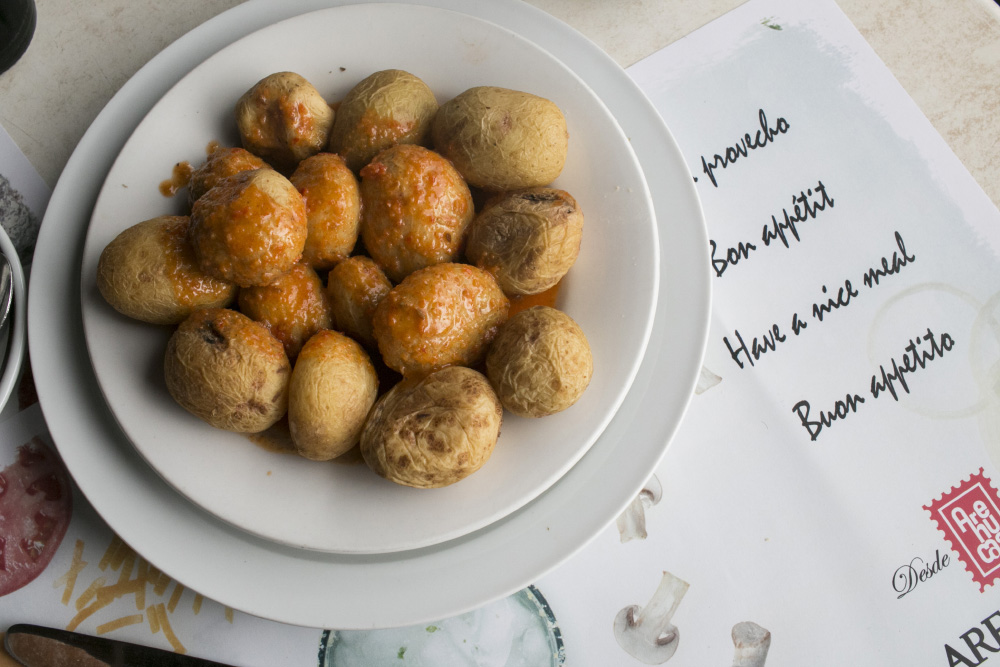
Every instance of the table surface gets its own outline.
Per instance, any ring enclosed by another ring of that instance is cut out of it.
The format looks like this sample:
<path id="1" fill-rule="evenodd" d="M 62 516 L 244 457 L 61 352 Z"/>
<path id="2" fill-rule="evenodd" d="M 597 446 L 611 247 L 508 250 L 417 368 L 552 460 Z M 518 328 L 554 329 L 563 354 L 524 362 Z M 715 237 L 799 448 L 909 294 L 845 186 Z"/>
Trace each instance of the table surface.
<path id="1" fill-rule="evenodd" d="M 74 147 L 105 104 L 140 67 L 170 43 L 204 21 L 237 4 L 239 0 L 174 0 L 167 2 L 123 0 L 41 0 L 37 2 L 38 20 L 34 39 L 22 59 L 0 77 L 0 122 L 49 185 L 54 186 Z M 843 10 L 995 203 L 1000 203 L 1000 85 L 1000 6 L 991 0 L 887 0 L 878 4 L 862 0 L 837 0 Z M 612 3 L 601 0 L 535 0 L 531 3 L 573 26 L 608 52 L 625 68 L 739 5 L 740 0 L 628 0 Z"/>

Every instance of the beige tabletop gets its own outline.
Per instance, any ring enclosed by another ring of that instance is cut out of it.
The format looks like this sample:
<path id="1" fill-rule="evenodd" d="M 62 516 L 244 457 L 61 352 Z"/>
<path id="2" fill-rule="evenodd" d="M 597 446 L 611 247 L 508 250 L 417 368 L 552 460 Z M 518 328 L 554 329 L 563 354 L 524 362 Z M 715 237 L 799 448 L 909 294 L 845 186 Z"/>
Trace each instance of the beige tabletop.
<path id="1" fill-rule="evenodd" d="M 0 77 L 0 122 L 50 186 L 54 186 L 64 166 L 86 129 L 115 92 L 147 61 L 180 36 L 211 17 L 239 3 L 235 0 L 172 0 L 168 2 L 121 0 L 37 0 L 38 21 L 34 40 L 21 60 Z M 841 7 L 995 203 L 1000 203 L 1000 46 L 1000 7 L 991 0 L 887 0 L 878 4 L 863 0 L 838 0 Z M 535 0 L 531 3 L 573 26 L 608 52 L 621 66 L 627 67 L 742 3 L 737 0 Z"/>

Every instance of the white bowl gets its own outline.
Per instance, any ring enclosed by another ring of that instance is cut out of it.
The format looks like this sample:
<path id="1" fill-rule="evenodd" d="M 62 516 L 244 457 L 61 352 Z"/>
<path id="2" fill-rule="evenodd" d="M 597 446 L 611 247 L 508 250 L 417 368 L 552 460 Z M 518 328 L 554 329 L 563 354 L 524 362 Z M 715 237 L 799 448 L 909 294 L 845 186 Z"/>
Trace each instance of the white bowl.
<path id="1" fill-rule="evenodd" d="M 11 321 L 6 334 L 0 341 L 0 349 L 6 349 L 7 353 L 3 363 L 0 379 L 0 410 L 6 405 L 19 379 L 26 347 L 26 284 L 24 271 L 17 252 L 6 231 L 0 226 L 0 250 L 10 263 L 13 287 L 13 300 L 9 315 Z"/>
<path id="2" fill-rule="evenodd" d="M 287 545 L 335 553 L 387 553 L 434 545 L 464 535 L 501 519 L 543 493 L 584 455 L 614 416 L 638 370 L 651 332 L 659 282 L 659 244 L 652 201 L 641 168 L 627 138 L 600 98 L 575 73 L 537 45 L 493 23 L 461 13 L 419 5 L 383 4 L 336 7 L 295 17 L 249 35 L 217 53 L 187 75 L 156 104 L 124 146 L 103 187 L 92 216 L 82 263 L 82 303 L 87 345 L 105 397 L 120 426 L 149 464 L 184 496 L 216 516 L 255 535 Z M 126 320 L 104 303 L 96 289 L 96 266 L 101 250 L 124 228 L 158 215 L 186 212 L 182 198 L 166 200 L 157 189 L 177 161 L 200 164 L 211 141 L 236 142 L 232 105 L 245 90 L 269 73 L 286 70 L 302 73 L 330 101 L 339 99 L 357 82 L 374 71 L 401 67 L 424 79 L 442 102 L 475 85 L 494 85 L 523 90 L 552 99 L 565 113 L 571 137 L 567 165 L 554 185 L 572 193 L 586 216 L 580 257 L 565 280 L 557 304 L 582 326 L 594 354 L 594 380 L 578 403 L 562 413 L 534 421 L 506 414 L 500 440 L 490 461 L 473 476 L 443 489 L 417 490 L 388 483 L 364 467 L 310 461 L 256 447 L 243 436 L 215 430 L 183 411 L 169 396 L 162 379 L 163 349 L 171 330 Z M 371 48 L 371 35 L 378 35 L 378 48 Z"/>

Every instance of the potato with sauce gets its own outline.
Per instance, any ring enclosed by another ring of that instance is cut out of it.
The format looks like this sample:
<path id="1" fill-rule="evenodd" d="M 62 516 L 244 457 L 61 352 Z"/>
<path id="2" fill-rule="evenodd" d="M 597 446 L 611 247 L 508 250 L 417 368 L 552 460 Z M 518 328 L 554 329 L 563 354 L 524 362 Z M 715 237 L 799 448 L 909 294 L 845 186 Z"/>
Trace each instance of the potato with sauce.
<path id="1" fill-rule="evenodd" d="M 361 452 L 368 466 L 379 475 L 398 484 L 419 488 L 438 488 L 457 482 L 480 469 L 491 456 L 499 436 L 502 420 L 502 407 L 486 378 L 476 370 L 453 365 L 418 379 L 405 379 L 391 389 L 375 405 L 361 435 Z"/>
<path id="2" fill-rule="evenodd" d="M 481 361 L 501 324 L 506 320 L 510 303 L 489 273 L 470 265 L 454 263 L 437 264 L 414 272 L 387 294 L 376 307 L 373 319 L 373 331 L 385 364 L 405 376 L 425 374 L 447 365 L 471 366 Z"/>
<path id="3" fill-rule="evenodd" d="M 188 216 L 160 216 L 137 224 L 123 231 L 105 247 L 100 256 L 97 271 L 97 286 L 104 299 L 117 311 L 131 318 L 153 324 L 168 325 L 180 323 L 197 308 L 226 307 L 236 298 L 237 285 L 214 278 L 200 270 L 186 236 L 190 222 Z"/>
<path id="4" fill-rule="evenodd" d="M 460 175 L 449 162 L 429 149 L 411 145 L 398 145 L 383 151 L 361 171 L 361 191 L 362 203 L 361 236 L 367 250 L 392 281 L 398 282 L 414 271 L 434 264 L 456 261 L 460 256 L 468 226 L 474 215 L 474 207 L 470 190 Z"/>
<path id="5" fill-rule="evenodd" d="M 573 405 L 585 391 L 593 375 L 593 360 L 589 344 L 581 328 L 571 317 L 559 310 L 545 306 L 536 306 L 515 314 L 500 329 L 486 357 L 486 374 L 505 408 L 518 415 L 526 417 L 541 417 L 559 412 Z"/>
<path id="6" fill-rule="evenodd" d="M 305 203 L 308 229 L 302 261 L 319 271 L 328 270 L 351 255 L 359 235 L 360 213 L 360 194 L 357 179 L 338 154 L 320 153 L 301 161 L 289 179 L 300 193 Z"/>
<path id="7" fill-rule="evenodd" d="M 188 189 L 189 203 L 192 204 L 206 192 L 223 179 L 241 172 L 268 167 L 266 163 L 257 156 L 242 148 L 217 146 L 209 154 L 205 162 L 197 168 L 193 170 L 188 182 Z"/>
<path id="8" fill-rule="evenodd" d="M 472 263 L 490 272 L 507 295 L 538 294 L 556 285 L 575 263 L 580 249 L 583 226 L 583 215 L 573 197 L 564 191 L 552 188 L 534 188 L 507 193 L 496 198 L 487 205 L 474 220 L 469 231 L 466 253 Z"/>
<path id="9" fill-rule="evenodd" d="M 233 282 L 242 287 L 268 284 L 292 268 L 302 255 L 307 235 L 307 221 L 305 205 L 300 194 L 286 178 L 272 169 L 258 169 L 239 173 L 223 179 L 194 203 L 188 236 L 201 270 L 217 278 Z"/>
<path id="10" fill-rule="evenodd" d="M 564 166 L 568 150 L 568 132 L 564 115 L 557 105 L 549 100 L 529 93 L 498 87 L 482 86 L 469 89 L 442 105 L 435 117 L 432 130 L 434 148 L 453 163 L 470 185 L 496 192 L 548 185 L 558 177 Z"/>
<path id="11" fill-rule="evenodd" d="M 361 255 L 357 255 L 337 264 L 328 274 L 326 290 L 329 298 L 334 324 L 337 329 L 351 336 L 373 351 L 377 347 L 372 327 L 372 319 L 376 307 L 392 288 L 392 284 L 375 262 L 371 258 Z"/>
<path id="12" fill-rule="evenodd" d="M 330 330 L 321 330 L 311 337 L 303 347 L 295 363 L 290 379 L 288 417 L 291 437 L 298 454 L 311 460 L 330 460 L 343 454 L 357 444 L 367 416 L 378 395 L 378 377 L 369 357 L 359 344 L 343 334 Z"/>
<path id="13" fill-rule="evenodd" d="M 164 373 L 168 391 L 181 407 L 214 427 L 236 432 L 254 433 L 266 430 L 286 414 L 288 399 L 288 389 L 291 367 L 282 345 L 264 326 L 233 310 L 216 308 L 196 311 L 181 323 L 168 342 L 164 360 Z"/>
<path id="14" fill-rule="evenodd" d="M 282 344 L 289 359 L 295 361 L 304 343 L 314 334 L 322 329 L 329 329 L 332 325 L 332 314 L 324 286 L 316 272 L 310 266 L 300 263 L 268 285 L 248 287 L 240 290 L 237 301 L 241 312 L 265 326 Z"/>
<path id="15" fill-rule="evenodd" d="M 302 76 L 293 72 L 277 72 L 264 77 L 246 92 L 237 102 L 234 113 L 243 147 L 279 170 L 289 172 L 302 160 L 320 151 L 326 146 L 334 119 L 334 111 L 312 84 Z"/>
<path id="16" fill-rule="evenodd" d="M 403 70 L 389 69 L 371 74 L 352 88 L 338 106 L 329 141 L 329 150 L 342 155 L 350 168 L 356 172 L 370 162 L 379 152 L 396 144 L 412 144 L 429 145 L 432 120 L 438 109 L 438 103 L 432 91 L 421 79 Z"/>

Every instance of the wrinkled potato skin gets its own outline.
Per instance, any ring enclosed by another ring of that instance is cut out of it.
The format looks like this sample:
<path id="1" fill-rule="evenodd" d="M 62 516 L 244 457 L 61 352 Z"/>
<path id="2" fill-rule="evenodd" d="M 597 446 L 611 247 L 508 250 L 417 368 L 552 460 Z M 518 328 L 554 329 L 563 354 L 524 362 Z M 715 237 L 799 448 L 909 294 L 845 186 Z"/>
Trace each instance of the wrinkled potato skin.
<path id="1" fill-rule="evenodd" d="M 474 215 L 474 207 L 470 190 L 460 175 L 449 162 L 434 152 L 420 146 L 398 145 L 382 152 L 361 171 L 361 188 L 362 206 L 361 235 L 367 250 L 392 281 L 399 282 L 413 271 L 438 263 L 457 261 L 463 249 L 467 229 Z"/>
<path id="2" fill-rule="evenodd" d="M 329 153 L 319 153 L 301 162 L 289 179 L 302 196 L 305 203 L 308 228 L 302 261 L 319 271 L 327 270 L 349 257 L 358 239 L 360 219 L 360 194 L 356 176 L 347 168 L 341 156 Z"/>
<path id="3" fill-rule="evenodd" d="M 266 163 L 257 156 L 242 148 L 236 147 L 216 147 L 208 156 L 204 163 L 192 172 L 188 185 L 189 204 L 192 204 L 206 192 L 223 179 L 241 172 L 268 167 Z"/>
<path id="4" fill-rule="evenodd" d="M 507 319 L 510 303 L 490 274 L 471 265 L 448 263 L 433 266 L 414 272 L 388 293 L 376 307 L 373 319 L 373 331 L 385 364 L 405 376 L 425 374 L 448 365 L 472 366 L 480 362 L 502 323 Z"/>
<path id="5" fill-rule="evenodd" d="M 588 386 L 593 373 L 593 362 L 590 347 L 582 330 L 568 315 L 556 309 L 544 306 L 537 306 L 513 315 L 501 328 L 486 357 L 486 372 L 503 405 L 514 414 L 526 417 L 542 417 L 562 411 L 576 402 Z"/>
<path id="6" fill-rule="evenodd" d="M 152 324 L 169 325 L 180 323 L 197 308 L 226 307 L 236 298 L 237 285 L 208 276 L 199 269 L 191 249 L 185 240 L 190 220 L 185 216 L 161 216 L 137 224 L 123 231 L 102 251 L 97 267 L 97 286 L 104 299 L 117 311 L 131 318 Z"/>
<path id="7" fill-rule="evenodd" d="M 334 111 L 310 82 L 300 75 L 292 72 L 279 72 L 267 76 L 254 85 L 238 100 L 234 112 L 243 147 L 266 161 L 277 169 L 288 173 L 297 163 L 318 152 L 326 146 L 334 119 Z"/>
<path id="8" fill-rule="evenodd" d="M 238 302 L 240 311 L 266 327 L 273 336 L 281 342 L 289 359 L 294 362 L 304 344 L 313 334 L 322 329 L 329 329 L 332 325 L 332 314 L 326 292 L 321 280 L 311 267 L 300 263 L 268 285 L 244 288 L 239 291 Z"/>
<path id="9" fill-rule="evenodd" d="M 442 105 L 435 117 L 432 130 L 434 148 L 453 163 L 469 184 L 491 191 L 503 191 L 548 185 L 560 174 L 564 166 L 568 149 L 568 132 L 564 116 L 556 104 L 544 98 L 520 91 L 488 86 L 471 88 Z"/>
<path id="10" fill-rule="evenodd" d="M 330 460 L 343 454 L 357 444 L 367 416 L 377 397 L 378 391 L 378 378 L 370 359 L 357 342 L 335 331 L 323 330 L 312 336 L 302 349 L 290 377 L 288 414 L 291 436 L 298 454 L 311 460 Z"/>
<path id="11" fill-rule="evenodd" d="M 468 260 L 492 274 L 507 295 L 538 294 L 556 285 L 576 261 L 582 240 L 583 216 L 574 198 L 565 191 L 549 188 L 534 188 L 505 194 L 487 205 L 475 219 L 470 227 L 466 251 Z"/>
<path id="12" fill-rule="evenodd" d="M 391 389 L 374 407 L 364 428 L 361 438 L 361 452 L 368 466 L 379 475 L 398 484 L 419 488 L 438 488 L 457 482 L 481 468 L 492 454 L 499 436 L 502 420 L 502 407 L 485 377 L 472 369 L 454 366 L 443 369 L 421 379 L 404 380 Z"/>
<path id="13" fill-rule="evenodd" d="M 217 278 L 234 282 L 242 287 L 268 284 L 292 268 L 302 255 L 307 235 L 307 221 L 304 201 L 293 185 L 276 171 L 268 168 L 238 173 L 223 180 L 197 200 L 193 206 L 188 236 L 201 270 Z"/>
<path id="14" fill-rule="evenodd" d="M 345 260 L 333 268 L 328 275 L 326 288 L 329 299 L 335 327 L 353 337 L 371 350 L 377 347 L 372 328 L 372 318 L 377 305 L 392 290 L 392 284 L 375 262 L 368 257 L 358 255 Z"/>
<path id="15" fill-rule="evenodd" d="M 196 311 L 180 325 L 168 341 L 164 364 L 165 379 L 169 394 L 187 411 L 217 428 L 244 433 L 256 433 L 269 428 L 286 413 L 291 366 L 280 343 L 264 327 L 238 312 L 225 309 L 206 309 Z"/>
<path id="16" fill-rule="evenodd" d="M 356 173 L 381 151 L 397 144 L 412 144 L 429 145 L 431 126 L 438 104 L 432 91 L 421 79 L 405 71 L 391 69 L 374 73 L 357 84 L 340 103 L 330 136 L 329 149 L 343 156 L 348 166 Z"/>

